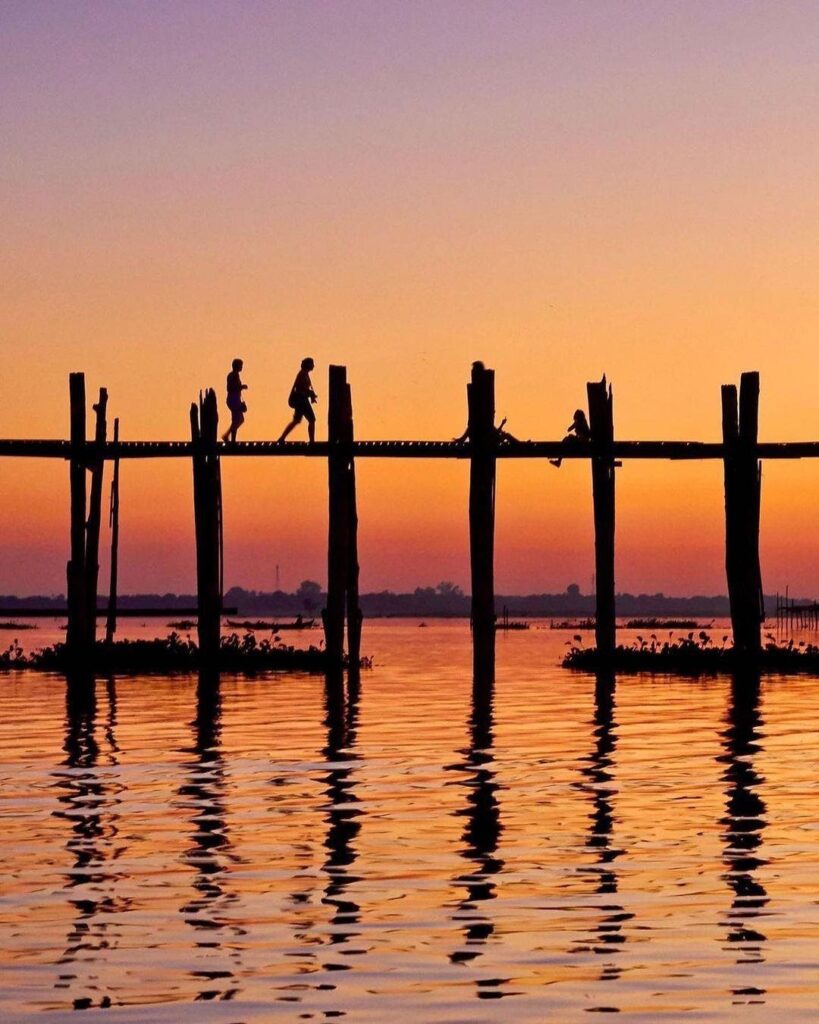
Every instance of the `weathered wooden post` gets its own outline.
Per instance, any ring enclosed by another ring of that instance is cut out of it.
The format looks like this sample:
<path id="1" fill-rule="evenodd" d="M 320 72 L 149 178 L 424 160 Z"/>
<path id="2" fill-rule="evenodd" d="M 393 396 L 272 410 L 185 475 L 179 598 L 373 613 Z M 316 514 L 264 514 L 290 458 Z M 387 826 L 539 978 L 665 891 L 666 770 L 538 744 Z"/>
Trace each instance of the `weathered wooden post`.
<path id="1" fill-rule="evenodd" d="M 85 594 L 85 557 L 86 475 L 85 455 L 86 431 L 85 377 L 83 373 L 71 373 L 69 379 L 70 401 L 70 533 L 71 552 L 67 568 L 67 589 L 68 619 L 66 640 L 69 662 L 72 667 L 88 667 L 88 657 L 87 604 Z"/>
<path id="2" fill-rule="evenodd" d="M 350 666 L 357 668 L 360 660 L 361 612 L 359 604 L 359 572 L 357 538 L 358 524 L 353 446 L 354 435 L 351 390 L 346 378 L 346 366 L 329 366 L 328 423 L 329 456 L 328 461 L 329 499 L 328 556 L 328 582 L 327 605 L 323 613 L 326 649 L 332 661 L 339 665 L 343 661 L 345 621 L 347 628 L 347 647 Z"/>
<path id="3" fill-rule="evenodd" d="M 754 657 L 761 651 L 761 623 L 764 619 L 759 542 L 761 485 L 761 465 L 757 457 L 759 391 L 759 373 L 753 372 L 741 374 L 739 397 L 735 385 L 723 385 L 721 391 L 724 462 L 726 547 L 726 572 L 735 649 L 741 658 Z"/>
<path id="4" fill-rule="evenodd" d="M 103 450 L 107 437 L 107 389 L 100 388 L 98 403 L 93 407 L 96 415 L 95 436 L 96 451 L 91 466 L 91 482 L 86 533 L 85 571 L 86 628 L 89 650 L 93 651 L 96 639 L 97 599 L 99 568 L 99 551 L 101 520 L 102 491 L 104 474 L 104 457 Z"/>
<path id="5" fill-rule="evenodd" d="M 109 524 L 111 531 L 110 573 L 108 606 L 106 624 L 106 642 L 111 643 L 114 638 L 117 622 L 118 555 L 119 525 L 119 474 L 120 468 L 119 457 L 115 456 L 113 466 L 109 515 Z M 119 441 L 119 418 L 114 418 L 113 439 L 115 446 Z"/>
<path id="6" fill-rule="evenodd" d="M 330 365 L 329 370 L 328 403 L 328 439 L 329 445 L 328 468 L 329 499 L 328 518 L 328 571 L 327 604 L 323 614 L 326 651 L 331 660 L 339 663 L 343 660 L 345 609 L 350 572 L 350 498 L 349 477 L 346 468 L 350 454 L 345 449 L 347 392 L 346 367 Z"/>
<path id="7" fill-rule="evenodd" d="M 494 682 L 495 668 L 494 547 L 495 490 L 496 480 L 496 446 L 494 388 L 494 371 L 484 368 L 482 364 L 473 364 L 471 379 L 468 389 L 468 430 L 470 442 L 470 481 L 469 504 L 471 582 L 472 595 L 471 610 L 473 637 L 473 678 L 476 686 L 490 685 Z"/>
<path id="8" fill-rule="evenodd" d="M 595 539 L 596 643 L 599 655 L 603 658 L 612 658 L 616 645 L 615 558 L 615 462 L 610 450 L 614 439 L 613 422 L 613 395 L 604 375 L 601 382 L 587 382 L 587 392 L 593 453 L 592 462 L 592 481 Z"/>
<path id="9" fill-rule="evenodd" d="M 347 632 L 349 663 L 351 672 L 357 672 L 360 661 L 362 614 L 359 601 L 359 568 L 357 534 L 358 526 L 355 463 L 352 450 L 354 438 L 354 427 L 351 390 L 349 383 L 345 386 L 345 441 L 349 446 L 346 465 L 349 513 L 349 541 L 346 609 L 347 615 Z"/>
<path id="10" fill-rule="evenodd" d="M 219 657 L 222 603 L 221 584 L 221 478 L 217 443 L 218 429 L 218 412 L 216 394 L 209 388 L 197 403 L 192 404 L 190 412 L 191 434 L 193 446 L 194 511 L 195 517 L 198 611 L 197 617 L 200 663 L 206 666 L 216 665 Z"/>

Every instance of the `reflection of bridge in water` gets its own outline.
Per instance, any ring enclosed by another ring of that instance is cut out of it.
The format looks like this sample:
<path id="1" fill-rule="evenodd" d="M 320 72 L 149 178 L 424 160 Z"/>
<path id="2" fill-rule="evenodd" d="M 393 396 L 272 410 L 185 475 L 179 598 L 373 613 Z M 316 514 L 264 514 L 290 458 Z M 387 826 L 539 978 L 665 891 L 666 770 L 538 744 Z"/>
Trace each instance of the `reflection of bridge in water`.
<path id="1" fill-rule="evenodd" d="M 195 945 L 202 959 L 202 965 L 189 972 L 200 989 L 197 1000 L 231 1000 L 239 991 L 236 979 L 241 967 L 241 941 L 246 931 L 231 917 L 231 910 L 239 900 L 230 887 L 230 868 L 239 860 L 233 852 L 226 817 L 226 770 L 221 745 L 222 698 L 218 681 L 203 674 L 197 685 L 196 717 L 192 723 L 193 745 L 182 752 L 191 757 L 183 766 L 188 778 L 178 788 L 179 807 L 189 815 L 191 826 L 191 843 L 183 859 L 194 871 L 193 887 L 196 895 L 180 908 L 185 923 L 193 929 L 196 936 Z"/>
<path id="2" fill-rule="evenodd" d="M 98 706 L 95 694 L 78 696 L 67 689 L 64 748 L 65 754 L 61 770 L 54 773 L 61 809 L 53 813 L 71 825 L 65 849 L 74 860 L 65 877 L 65 890 L 74 915 L 64 952 L 58 961 L 60 969 L 54 988 L 70 993 L 73 1009 L 104 1008 L 112 1005 L 111 993 L 104 979 L 105 952 L 117 946 L 118 936 L 109 923 L 111 917 L 129 909 L 131 901 L 117 894 L 117 884 L 122 876 L 111 866 L 123 848 L 115 845 L 119 834 L 117 806 L 123 786 L 106 781 L 100 765 L 101 749 L 96 737 Z M 114 681 L 107 681 L 108 711 L 104 724 L 109 764 L 117 766 L 116 721 L 116 694 Z"/>
<path id="3" fill-rule="evenodd" d="M 726 936 L 738 965 L 763 964 L 766 939 L 761 927 L 769 897 L 756 872 L 768 862 L 760 855 L 766 823 L 766 805 L 758 792 L 765 780 L 754 768 L 754 757 L 761 749 L 763 721 L 759 709 L 759 678 L 733 679 L 723 738 L 725 749 L 718 759 L 724 766 L 723 779 L 726 784 L 726 812 L 720 823 L 723 827 L 725 873 L 724 878 L 734 897 L 725 920 Z M 759 1000 L 766 992 L 752 983 L 734 988 L 734 995 Z"/>
<path id="4" fill-rule="evenodd" d="M 619 884 L 615 863 L 624 851 L 612 843 L 615 819 L 614 800 L 617 794 L 614 757 L 617 743 L 615 712 L 615 681 L 612 676 L 600 674 L 595 680 L 595 711 L 593 719 L 595 744 L 582 771 L 586 780 L 583 787 L 590 796 L 592 803 L 586 846 L 596 856 L 596 863 L 582 870 L 596 879 L 595 893 L 604 899 L 593 907 L 601 915 L 591 934 L 573 947 L 572 953 L 593 953 L 602 958 L 600 981 L 615 981 L 622 972 L 615 959 L 627 937 L 622 926 L 634 917 L 616 900 Z"/>

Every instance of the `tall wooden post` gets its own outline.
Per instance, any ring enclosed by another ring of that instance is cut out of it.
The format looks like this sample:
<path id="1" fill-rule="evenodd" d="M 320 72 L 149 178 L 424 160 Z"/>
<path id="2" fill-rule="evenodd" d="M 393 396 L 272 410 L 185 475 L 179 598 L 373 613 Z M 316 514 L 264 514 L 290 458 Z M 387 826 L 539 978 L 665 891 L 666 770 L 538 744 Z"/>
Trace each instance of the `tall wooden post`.
<path id="1" fill-rule="evenodd" d="M 354 672 L 358 670 L 360 659 L 362 616 L 359 600 L 359 568 L 357 531 L 358 524 L 355 465 L 352 449 L 354 437 L 354 427 L 351 389 L 348 383 L 345 389 L 345 440 L 349 446 L 346 462 L 349 516 L 349 535 L 347 597 L 346 603 L 348 651 L 350 671 Z"/>
<path id="2" fill-rule="evenodd" d="M 190 415 L 193 450 L 194 508 L 196 543 L 198 612 L 198 632 L 200 663 L 206 666 L 216 665 L 219 657 L 222 604 L 221 583 L 221 478 L 217 443 L 218 429 L 218 411 L 216 393 L 210 388 L 200 399 L 198 405 L 192 403 Z"/>
<path id="3" fill-rule="evenodd" d="M 476 685 L 490 685 L 494 682 L 495 668 L 494 547 L 495 492 L 496 478 L 496 435 L 494 425 L 494 371 L 486 369 L 480 364 L 473 364 L 471 379 L 468 389 L 468 428 L 470 443 L 470 481 L 469 504 L 471 582 L 472 595 L 471 610 L 473 636 L 473 678 Z"/>
<path id="4" fill-rule="evenodd" d="M 119 479 L 120 463 L 118 457 L 114 457 L 109 514 L 109 524 L 111 531 L 110 573 L 108 606 L 106 624 L 106 642 L 113 642 L 117 624 L 118 553 L 119 529 Z M 119 418 L 115 418 L 113 429 L 113 439 L 115 446 L 119 441 Z"/>
<path id="5" fill-rule="evenodd" d="M 759 373 L 753 372 L 741 374 L 739 397 L 735 385 L 724 385 L 721 390 L 724 457 L 726 548 L 726 572 L 735 649 L 741 658 L 754 657 L 761 651 L 761 625 L 764 615 L 759 547 L 761 485 L 761 466 L 757 456 L 759 389 Z"/>
<path id="6" fill-rule="evenodd" d="M 615 463 L 610 449 L 614 439 L 613 422 L 613 396 L 604 376 L 600 382 L 588 382 L 587 392 L 593 451 L 592 466 L 592 482 L 595 538 L 596 644 L 599 655 L 604 658 L 613 656 L 616 644 L 615 559 Z"/>
<path id="7" fill-rule="evenodd" d="M 85 529 L 86 507 L 86 471 L 85 460 L 86 426 L 85 380 L 84 373 L 71 373 L 69 379 L 70 401 L 70 530 L 71 548 L 70 559 L 67 566 L 67 600 L 68 608 L 67 645 L 69 662 L 74 668 L 88 667 L 87 632 L 87 607 L 85 593 Z"/>
<path id="8" fill-rule="evenodd" d="M 102 450 L 107 438 L 107 389 L 100 388 L 98 403 L 93 407 L 96 415 L 95 436 L 96 453 L 91 464 L 91 483 L 86 531 L 85 575 L 86 625 L 89 649 L 93 651 L 96 639 L 97 597 L 99 570 L 99 551 L 102 495 L 104 472 L 104 456 Z"/>
<path id="9" fill-rule="evenodd" d="M 350 502 L 347 464 L 350 454 L 345 450 L 347 393 L 346 367 L 330 365 L 329 370 L 328 407 L 328 440 L 329 444 L 328 471 L 329 496 L 328 521 L 328 571 L 327 604 L 324 612 L 325 648 L 331 660 L 339 662 L 343 659 L 345 609 L 349 577 L 350 555 Z"/>

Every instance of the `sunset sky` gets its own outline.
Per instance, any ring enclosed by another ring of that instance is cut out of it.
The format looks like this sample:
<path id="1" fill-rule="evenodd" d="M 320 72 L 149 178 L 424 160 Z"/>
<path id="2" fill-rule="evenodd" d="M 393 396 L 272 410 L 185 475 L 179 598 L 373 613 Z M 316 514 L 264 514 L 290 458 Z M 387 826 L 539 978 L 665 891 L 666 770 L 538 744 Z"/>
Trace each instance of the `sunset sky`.
<path id="1" fill-rule="evenodd" d="M 763 440 L 819 439 L 819 288 L 819 4 L 804 2 L 425 2 L 49 2 L 6 0 L 0 6 L 0 241 L 1 437 L 67 437 L 69 370 L 86 370 L 89 392 L 105 384 L 124 438 L 185 438 L 189 403 L 205 385 L 222 389 L 233 356 L 245 359 L 249 439 L 277 437 L 289 416 L 286 396 L 302 356 L 315 358 L 320 438 L 326 436 L 326 368 L 331 361 L 348 365 L 358 438 L 449 438 L 464 428 L 469 363 L 478 357 L 497 370 L 497 411 L 520 438 L 558 439 L 585 396 L 585 382 L 607 373 L 613 384 L 618 438 L 718 440 L 721 386 L 749 368 L 762 372 L 761 435 Z M 626 464 L 618 475 L 617 589 L 637 592 L 724 593 L 721 465 Z M 465 463 L 362 461 L 358 468 L 362 588 L 406 589 L 450 579 L 468 589 Z M 272 590 L 278 563 L 284 588 L 326 576 L 326 467 L 322 460 L 225 460 L 226 584 Z M 593 546 L 588 465 L 501 464 L 498 470 L 496 587 L 499 593 L 591 589 Z M 192 591 L 195 587 L 190 465 L 177 461 L 123 465 L 121 590 Z M 62 464 L 5 459 L 2 464 L 1 593 L 63 592 L 68 545 L 67 467 Z M 766 464 L 763 479 L 763 578 L 765 589 L 819 596 L 819 463 Z"/>

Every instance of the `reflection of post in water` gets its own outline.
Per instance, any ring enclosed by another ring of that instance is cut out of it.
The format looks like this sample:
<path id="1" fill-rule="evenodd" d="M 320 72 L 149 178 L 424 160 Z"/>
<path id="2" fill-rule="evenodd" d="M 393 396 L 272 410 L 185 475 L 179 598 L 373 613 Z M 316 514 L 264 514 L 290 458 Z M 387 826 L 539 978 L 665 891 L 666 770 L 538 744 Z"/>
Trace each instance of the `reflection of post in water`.
<path id="1" fill-rule="evenodd" d="M 359 683 L 351 678 L 346 694 L 341 671 L 328 674 L 326 678 L 325 699 L 327 742 L 323 754 L 328 764 L 326 779 L 326 812 L 327 828 L 325 843 L 327 854 L 323 869 L 327 876 L 322 902 L 334 909 L 330 923 L 330 941 L 332 945 L 343 945 L 360 933 L 356 929 L 360 919 L 360 907 L 350 896 L 349 887 L 360 879 L 351 872 L 357 857 L 354 841 L 360 830 L 354 772 L 357 756 L 354 750 L 358 719 Z M 347 964 L 333 964 L 333 969 L 347 969 Z"/>
<path id="2" fill-rule="evenodd" d="M 211 951 L 206 955 L 214 957 L 213 965 L 192 971 L 191 975 L 204 986 L 196 997 L 202 1000 L 231 999 L 239 990 L 232 982 L 239 953 L 233 944 L 225 944 L 226 934 L 234 938 L 243 934 L 242 929 L 229 920 L 227 913 L 237 897 L 227 886 L 229 866 L 226 862 L 234 859 L 225 818 L 225 768 L 221 745 L 221 695 L 219 679 L 202 672 L 198 681 L 196 717 L 192 723 L 193 745 L 184 752 L 193 756 L 182 766 L 187 772 L 187 781 L 180 786 L 178 792 L 183 808 L 189 812 L 192 826 L 191 845 L 184 858 L 196 871 L 193 886 L 197 895 L 181 908 L 186 923 L 198 932 L 197 949 Z M 229 959 L 215 959 L 226 946 Z"/>
<path id="3" fill-rule="evenodd" d="M 760 855 L 767 807 L 757 792 L 765 780 L 754 769 L 753 757 L 760 749 L 762 719 L 759 710 L 759 677 L 737 676 L 732 679 L 731 697 L 723 733 L 724 753 L 717 759 L 725 766 L 722 778 L 726 785 L 726 813 L 722 819 L 724 848 L 723 857 L 726 867 L 724 878 L 733 894 L 733 900 L 725 922 L 728 940 L 737 954 L 737 963 L 759 963 L 764 961 L 763 945 L 767 937 L 755 926 L 768 902 L 767 892 L 756 876 L 756 870 L 767 862 Z M 761 989 L 738 989 L 735 994 L 765 994 Z"/>
<path id="4" fill-rule="evenodd" d="M 609 673 L 599 673 L 595 685 L 594 744 L 586 765 L 581 770 L 586 780 L 582 787 L 592 796 L 592 806 L 586 847 L 596 855 L 596 863 L 588 869 L 597 879 L 595 893 L 606 898 L 596 906 L 601 916 L 590 937 L 573 948 L 575 952 L 592 952 L 607 958 L 601 969 L 600 980 L 617 980 L 622 970 L 612 959 L 626 939 L 622 923 L 632 918 L 614 898 L 618 891 L 618 878 L 614 863 L 623 851 L 612 843 L 614 820 L 613 801 L 618 792 L 614 784 L 614 756 L 617 740 L 615 716 L 615 678 Z"/>
<path id="5" fill-rule="evenodd" d="M 106 868 L 115 853 L 112 844 L 118 832 L 112 807 L 118 787 L 107 786 L 98 770 L 100 748 L 95 735 L 97 706 L 94 688 L 68 686 L 66 690 L 66 708 L 64 749 L 65 755 L 60 771 L 54 773 L 60 794 L 57 798 L 62 807 L 54 814 L 69 823 L 71 831 L 65 846 L 74 863 L 66 874 L 65 889 L 75 914 L 66 941 L 65 951 L 58 962 L 61 969 L 54 987 L 74 992 L 72 1003 L 75 1009 L 111 1006 L 111 999 L 101 980 L 106 952 L 114 945 L 108 933 L 107 916 L 125 909 L 126 903 L 114 894 L 118 875 Z M 117 749 L 113 737 L 115 714 L 109 701 L 107 735 L 112 752 Z M 116 765 L 116 756 L 112 753 L 109 760 Z"/>
<path id="6" fill-rule="evenodd" d="M 467 787 L 467 806 L 456 813 L 466 818 L 462 839 L 462 854 L 468 865 L 467 872 L 457 877 L 456 882 L 465 889 L 465 897 L 459 900 L 454 919 L 462 924 L 465 940 L 462 947 L 449 955 L 452 963 L 466 964 L 482 956 L 482 948 L 494 933 L 495 926 L 482 905 L 496 897 L 496 883 L 494 877 L 503 869 L 504 861 L 496 856 L 502 830 L 492 749 L 494 741 L 494 687 L 486 685 L 486 679 L 476 678 L 473 684 L 468 748 L 464 752 L 464 760 L 452 767 L 466 774 L 462 784 Z M 505 994 L 501 989 L 508 979 L 491 978 L 477 980 L 477 998 L 498 998 Z"/>

